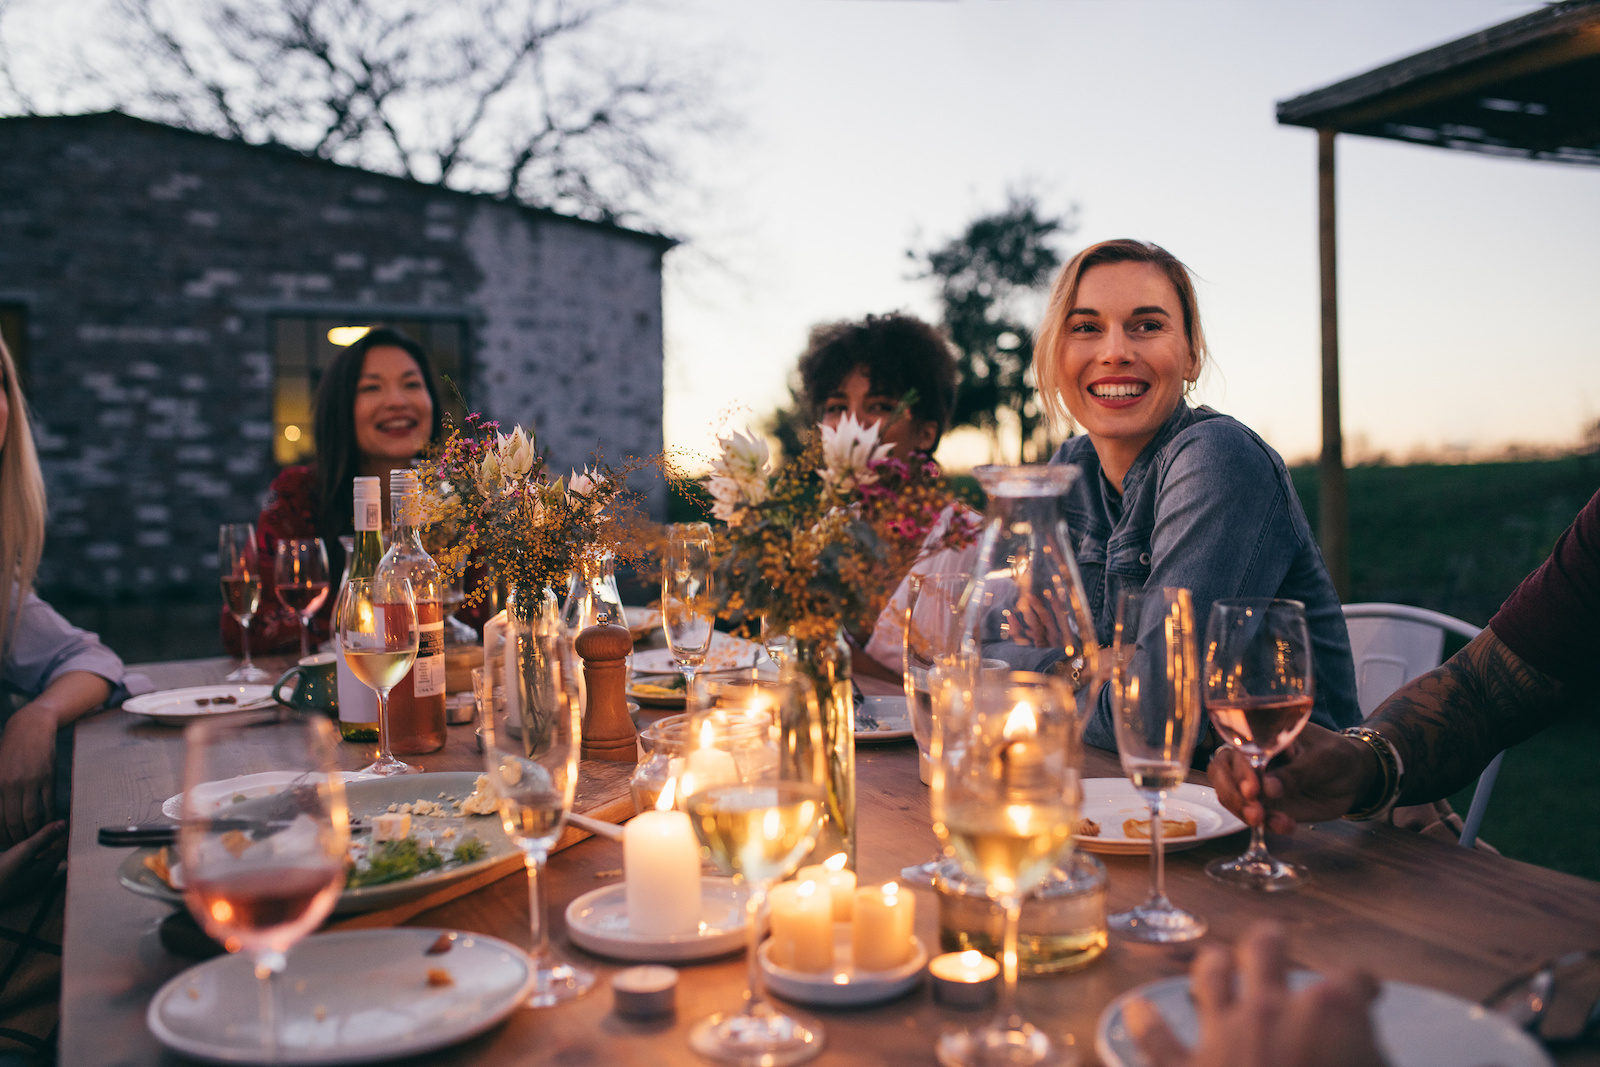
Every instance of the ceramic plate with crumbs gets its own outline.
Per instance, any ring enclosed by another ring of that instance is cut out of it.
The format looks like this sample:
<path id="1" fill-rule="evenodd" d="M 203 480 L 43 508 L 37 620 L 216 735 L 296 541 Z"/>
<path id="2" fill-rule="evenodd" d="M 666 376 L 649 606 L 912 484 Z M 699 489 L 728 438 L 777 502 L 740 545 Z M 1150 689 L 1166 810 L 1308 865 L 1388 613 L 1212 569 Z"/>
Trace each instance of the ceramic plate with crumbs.
<path id="1" fill-rule="evenodd" d="M 219 684 L 184 688 L 149 693 L 126 700 L 122 705 L 124 711 L 148 718 L 160 725 L 183 726 L 197 719 L 231 712 L 272 698 L 272 687 L 268 685 Z"/>

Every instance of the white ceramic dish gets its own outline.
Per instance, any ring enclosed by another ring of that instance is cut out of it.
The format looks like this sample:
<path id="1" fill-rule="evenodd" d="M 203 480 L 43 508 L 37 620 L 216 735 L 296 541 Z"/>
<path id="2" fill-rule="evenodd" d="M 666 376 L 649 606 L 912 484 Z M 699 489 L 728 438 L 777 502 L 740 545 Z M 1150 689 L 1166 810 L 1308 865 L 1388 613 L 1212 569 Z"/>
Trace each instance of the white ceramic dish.
<path id="1" fill-rule="evenodd" d="M 411 832 L 431 834 L 440 852 L 447 852 L 467 836 L 476 836 L 485 846 L 484 856 L 470 863 L 427 872 L 400 882 L 344 889 L 335 906 L 335 914 L 352 914 L 380 909 L 404 903 L 461 879 L 474 876 L 521 850 L 505 835 L 499 816 L 430 817 L 413 815 Z M 369 778 L 348 783 L 347 796 L 352 816 L 369 818 L 386 810 L 390 804 L 412 803 L 421 798 L 455 809 L 437 794 L 462 800 L 472 793 L 476 772 L 439 772 L 386 778 Z M 154 849 L 136 849 L 118 867 L 119 882 L 130 891 L 180 907 L 184 905 L 182 893 L 168 886 L 143 864 Z M 455 830 L 453 838 L 442 837 L 446 828 Z"/>
<path id="2" fill-rule="evenodd" d="M 219 684 L 154 692 L 127 699 L 122 705 L 123 710 L 149 718 L 161 725 L 183 726 L 197 719 L 236 711 L 240 706 L 271 698 L 273 688 L 269 685 Z M 211 704 L 218 697 L 235 699 L 233 704 Z M 206 704 L 198 704 L 198 700 L 206 700 Z"/>
<path id="3" fill-rule="evenodd" d="M 277 1028 L 280 1063 L 294 1065 L 354 1064 L 398 1059 L 453 1045 L 482 1033 L 512 1013 L 532 991 L 532 968 L 524 952 L 507 942 L 477 934 L 406 927 L 322 934 L 308 938 L 290 950 L 286 969 L 280 977 Z M 265 1062 L 260 1041 L 257 980 L 249 957 L 231 953 L 202 963 L 174 977 L 156 994 L 147 1011 L 148 1027 L 163 1044 L 183 1054 L 216 1062 L 256 1064 Z M 453 938 L 452 948 L 439 955 L 426 954 L 443 933 Z M 450 985 L 429 985 L 430 968 L 449 972 Z"/>
<path id="4" fill-rule="evenodd" d="M 697 670 L 697 674 L 753 668 L 765 651 L 759 643 L 718 631 L 713 634 L 705 663 Z M 640 650 L 633 654 L 632 670 L 637 674 L 670 674 L 679 672 L 669 648 Z"/>
<path id="5" fill-rule="evenodd" d="M 1145 802 L 1126 778 L 1085 779 L 1081 817 L 1094 820 L 1101 828 L 1098 837 L 1078 836 L 1077 846 L 1087 851 L 1108 854 L 1149 854 L 1148 838 L 1128 838 L 1122 829 L 1125 819 L 1149 819 L 1149 813 Z M 1165 852 L 1180 851 L 1246 829 L 1246 825 L 1219 803 L 1213 788 L 1185 782 L 1168 797 L 1165 807 L 1166 817 L 1193 819 L 1197 828 L 1196 834 L 1164 839 Z"/>
<path id="6" fill-rule="evenodd" d="M 625 606 L 623 610 L 627 626 L 633 639 L 637 641 L 646 637 L 662 624 L 662 615 L 659 609 Z"/>
<path id="7" fill-rule="evenodd" d="M 920 939 L 913 938 L 913 955 L 902 967 L 889 971 L 867 972 L 855 971 L 851 965 L 850 925 L 838 922 L 834 927 L 835 947 L 835 967 L 826 972 L 812 973 L 794 971 L 774 964 L 769 953 L 773 943 L 769 938 L 762 946 L 759 957 L 767 989 L 788 1000 L 809 1005 L 832 1007 L 869 1005 L 899 997 L 919 985 L 928 961 L 926 949 Z"/>
<path id="8" fill-rule="evenodd" d="M 706 877 L 702 878 L 702 913 L 699 933 L 648 938 L 635 935 L 629 928 L 624 884 L 616 884 L 591 891 L 570 902 L 565 913 L 568 937 L 574 944 L 597 954 L 621 960 L 644 962 L 688 962 L 732 954 L 745 948 L 745 893 L 729 879 Z"/>
<path id="9" fill-rule="evenodd" d="M 1384 982 L 1372 1016 L 1380 1048 L 1391 1067 L 1461 1067 L 1465 1064 L 1495 1064 L 1499 1067 L 1553 1067 L 1553 1061 L 1536 1041 L 1498 1014 L 1452 994 L 1406 983 Z M 1124 1025 L 1124 1007 L 1133 996 L 1143 996 L 1158 1009 L 1178 1039 L 1191 1047 L 1198 1037 L 1198 1023 L 1189 992 L 1189 977 L 1180 976 L 1144 985 L 1117 998 L 1101 1014 L 1096 1032 L 1096 1051 L 1107 1067 L 1149 1067 L 1149 1061 L 1140 1053 Z M 1289 975 L 1290 988 L 1301 989 L 1319 978 L 1313 971 L 1297 970 Z"/>
<path id="10" fill-rule="evenodd" d="M 866 696 L 856 712 L 857 720 L 854 737 L 857 742 L 877 743 L 904 740 L 913 736 L 910 719 L 905 696 Z M 864 710 L 878 723 L 876 729 L 864 729 L 860 718 Z"/>
<path id="11" fill-rule="evenodd" d="M 630 686 L 627 692 L 628 698 L 643 707 L 663 709 L 681 709 L 686 706 L 685 690 L 680 689 L 673 693 L 644 692 Z M 681 675 L 676 673 L 669 675 L 642 675 L 635 671 L 632 681 L 634 685 L 643 682 L 664 686 L 675 679 L 681 681 Z"/>
<path id="12" fill-rule="evenodd" d="M 221 781 L 204 783 L 196 789 L 204 810 L 215 812 L 242 800 L 274 794 L 297 779 L 298 775 L 292 772 L 274 771 L 242 776 Z M 183 793 L 167 799 L 162 806 L 162 815 L 174 820 L 181 820 Z M 377 778 L 363 772 L 339 772 L 346 783 Z"/>

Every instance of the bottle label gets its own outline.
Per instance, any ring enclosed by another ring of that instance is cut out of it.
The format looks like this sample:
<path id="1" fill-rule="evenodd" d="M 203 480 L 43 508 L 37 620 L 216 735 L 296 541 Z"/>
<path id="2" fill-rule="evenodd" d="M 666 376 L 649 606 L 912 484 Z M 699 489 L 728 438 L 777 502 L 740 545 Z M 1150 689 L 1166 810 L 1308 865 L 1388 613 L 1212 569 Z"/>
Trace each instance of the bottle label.
<path id="1" fill-rule="evenodd" d="M 355 516 L 355 527 L 358 532 L 377 531 L 381 530 L 381 502 L 375 499 L 363 500 L 358 499 L 356 503 Z"/>
<path id="2" fill-rule="evenodd" d="M 418 627 L 418 653 L 412 671 L 413 695 L 418 698 L 437 696 L 446 693 L 446 679 L 444 649 L 444 626 L 442 621 L 433 623 L 421 623 Z"/>

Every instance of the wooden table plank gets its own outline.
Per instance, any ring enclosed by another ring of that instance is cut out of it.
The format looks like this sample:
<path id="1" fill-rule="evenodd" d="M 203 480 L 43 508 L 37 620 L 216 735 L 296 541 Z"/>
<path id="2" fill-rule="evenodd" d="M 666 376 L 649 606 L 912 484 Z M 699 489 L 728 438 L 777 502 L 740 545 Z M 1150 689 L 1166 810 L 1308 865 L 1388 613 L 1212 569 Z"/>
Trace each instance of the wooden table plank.
<path id="1" fill-rule="evenodd" d="M 1176 902 L 1210 921 L 1209 941 L 1233 941 L 1258 919 L 1275 918 L 1290 927 L 1293 957 L 1308 968 L 1361 965 L 1386 978 L 1421 983 L 1476 1000 L 1511 975 L 1572 947 L 1600 948 L 1600 884 L 1379 826 L 1337 822 L 1271 841 L 1274 851 L 1309 866 L 1315 881 L 1300 893 L 1264 895 L 1221 886 L 1203 874 L 1205 862 L 1243 850 L 1242 834 L 1168 857 L 1169 892 Z M 179 777 L 176 733 L 114 712 L 80 724 L 75 784 L 63 1008 L 63 1064 L 177 1063 L 144 1029 L 143 1012 L 161 982 L 188 964 L 165 954 L 153 932 L 165 909 L 119 889 L 114 870 L 124 853 L 96 846 L 93 831 L 104 822 L 151 817 Z M 586 998 L 560 1008 L 517 1011 L 505 1025 L 471 1042 L 428 1058 L 429 1063 L 698 1065 L 686 1042 L 687 1029 L 704 1014 L 738 1005 L 745 976 L 739 957 L 683 967 L 676 1015 L 660 1023 L 630 1023 L 613 1015 L 607 980 L 623 964 L 594 957 L 566 943 L 559 910 L 578 895 L 611 882 L 622 863 L 619 843 L 590 838 L 552 860 L 544 886 L 557 949 L 599 972 L 602 984 Z M 859 858 L 862 883 L 882 882 L 934 853 L 925 788 L 917 782 L 915 748 L 908 743 L 858 749 Z M 1075 1039 L 1092 1065 L 1093 1026 L 1105 1004 L 1136 984 L 1185 971 L 1194 947 L 1148 947 L 1114 939 L 1105 956 L 1081 973 L 1023 981 L 1019 1003 L 1032 1021 Z M 827 1028 L 826 1065 L 928 1063 L 940 1029 L 982 1019 L 933 1005 L 926 986 L 888 1005 L 852 1011 L 806 1009 Z M 528 941 L 526 880 L 509 876 L 407 921 L 485 932 L 525 945 Z M 1106 857 L 1112 909 L 1130 908 L 1148 891 L 1148 861 L 1136 857 Z M 212 665 L 163 665 L 147 669 L 166 686 L 212 681 Z M 937 907 L 932 891 L 918 890 L 917 934 L 932 947 L 937 941 Z M 444 762 L 475 766 L 470 728 L 454 727 Z M 1088 777 L 1121 777 L 1114 755 L 1091 750 L 1084 761 Z M 1592 1045 L 1556 1056 L 1562 1065 L 1600 1065 L 1600 1049 Z"/>

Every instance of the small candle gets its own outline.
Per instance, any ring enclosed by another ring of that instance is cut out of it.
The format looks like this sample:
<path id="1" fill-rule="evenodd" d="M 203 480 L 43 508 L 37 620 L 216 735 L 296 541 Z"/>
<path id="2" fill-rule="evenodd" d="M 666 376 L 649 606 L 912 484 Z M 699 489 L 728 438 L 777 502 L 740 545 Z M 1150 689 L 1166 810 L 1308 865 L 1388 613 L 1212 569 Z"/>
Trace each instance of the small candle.
<path id="1" fill-rule="evenodd" d="M 932 978 L 935 999 L 949 1006 L 968 1008 L 983 1007 L 992 1002 L 1000 969 L 997 961 L 974 950 L 941 954 L 930 961 L 928 969 Z"/>
<path id="2" fill-rule="evenodd" d="M 831 896 L 833 922 L 848 922 L 852 920 L 857 879 L 855 872 L 845 869 L 847 855 L 841 851 L 822 863 L 803 867 L 797 873 L 795 882 L 814 881 L 827 888 Z"/>
<path id="3" fill-rule="evenodd" d="M 614 1008 L 618 1015 L 639 1018 L 671 1013 L 674 1009 L 675 991 L 678 980 L 678 973 L 670 967 L 651 965 L 630 968 L 620 971 L 613 978 Z"/>
<path id="4" fill-rule="evenodd" d="M 780 884 L 772 890 L 769 899 L 772 935 L 771 955 L 773 962 L 787 969 L 808 973 L 824 972 L 832 968 L 834 952 L 831 899 L 826 889 L 813 880 Z"/>
<path id="5" fill-rule="evenodd" d="M 912 955 L 912 934 L 916 900 L 911 892 L 901 892 L 895 881 L 882 885 L 855 890 L 852 942 L 855 969 L 859 971 L 887 971 L 903 965 Z"/>
<path id="6" fill-rule="evenodd" d="M 688 814 L 672 809 L 674 791 L 670 780 L 658 799 L 657 810 L 641 813 L 627 824 L 624 834 L 625 896 L 630 930 L 641 937 L 661 937 L 696 933 L 702 915 L 699 847 Z"/>

